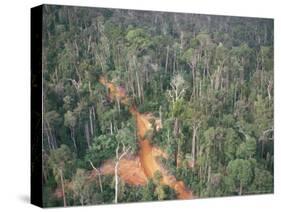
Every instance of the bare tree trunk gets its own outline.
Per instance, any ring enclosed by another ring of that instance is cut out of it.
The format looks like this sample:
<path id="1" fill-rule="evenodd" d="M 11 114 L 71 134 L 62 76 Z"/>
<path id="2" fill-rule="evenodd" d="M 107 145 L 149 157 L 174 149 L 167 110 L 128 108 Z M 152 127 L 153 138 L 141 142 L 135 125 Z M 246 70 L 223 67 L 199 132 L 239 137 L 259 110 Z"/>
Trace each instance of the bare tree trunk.
<path id="1" fill-rule="evenodd" d="M 76 73 L 78 77 L 78 85 L 79 83 L 79 86 L 82 81 L 81 80 L 81 76 L 78 69 L 76 64 L 74 64 L 74 68 L 75 66 Z M 78 88 L 77 90 L 77 94 L 79 95 Z"/>
<path id="2" fill-rule="evenodd" d="M 92 115 L 94 119 L 92 120 L 94 120 L 93 129 L 93 137 L 95 132 L 96 132 L 97 128 L 98 125 L 96 121 L 97 119 L 96 110 L 95 106 L 92 106 Z"/>
<path id="3" fill-rule="evenodd" d="M 123 146 L 122 153 L 119 157 L 119 145 L 120 147 L 119 141 L 116 149 L 116 154 L 115 171 L 115 198 L 114 202 L 117 203 L 118 203 L 118 173 L 119 163 L 122 158 L 129 152 L 131 147 L 127 147 L 127 149 L 123 142 L 122 143 Z"/>
<path id="4" fill-rule="evenodd" d="M 234 91 L 233 104 L 233 112 L 235 110 L 236 98 L 236 91 L 237 93 L 236 88 L 236 82 L 234 86 Z"/>
<path id="5" fill-rule="evenodd" d="M 118 160 L 115 165 L 115 198 L 114 202 L 117 203 L 118 203 L 118 172 L 119 164 L 119 160 Z"/>
<path id="6" fill-rule="evenodd" d="M 44 131 L 47 137 L 48 145 L 50 150 L 54 149 L 53 148 L 51 142 L 50 136 L 49 133 L 48 128 L 45 122 L 44 123 L 45 127 Z"/>
<path id="7" fill-rule="evenodd" d="M 89 53 L 91 48 L 91 42 L 92 38 L 90 34 L 88 41 L 87 53 Z"/>
<path id="8" fill-rule="evenodd" d="M 168 64 L 169 56 L 169 46 L 168 44 L 167 49 L 166 59 L 165 66 L 165 73 L 167 73 Z"/>
<path id="9" fill-rule="evenodd" d="M 159 113 L 160 123 L 162 126 L 162 106 L 160 105 L 159 109 Z"/>
<path id="10" fill-rule="evenodd" d="M 202 91 L 202 81 L 200 79 L 199 88 L 199 96 L 201 99 Z"/>
<path id="11" fill-rule="evenodd" d="M 100 172 L 93 164 L 89 159 L 89 161 L 92 167 L 96 172 L 97 170 L 99 180 L 99 184 L 101 192 L 103 192 L 103 189 L 101 180 L 101 176 Z"/>
<path id="12" fill-rule="evenodd" d="M 57 143 L 56 138 L 52 132 L 54 130 L 51 130 L 51 134 L 53 142 L 54 148 L 57 148 L 58 147 Z"/>
<path id="13" fill-rule="evenodd" d="M 76 39 L 75 40 L 74 42 L 76 51 L 76 56 L 79 57 L 79 51 Z"/>
<path id="14" fill-rule="evenodd" d="M 177 118 L 175 118 L 174 129 L 174 135 L 177 139 L 178 136 L 179 128 L 179 119 Z"/>
<path id="15" fill-rule="evenodd" d="M 84 204 L 84 199 L 82 195 L 80 195 L 80 200 L 79 200 L 81 205 L 83 206 Z"/>
<path id="16" fill-rule="evenodd" d="M 199 179 L 201 180 L 202 179 L 203 171 L 203 166 L 201 165 L 199 169 Z M 199 157 L 203 156 L 202 155 L 202 147 L 200 147 L 199 153 Z M 194 168 L 194 164 L 193 162 L 193 166 Z"/>
<path id="17" fill-rule="evenodd" d="M 93 126 L 92 115 L 92 111 L 90 107 L 89 110 L 89 116 L 90 124 L 90 128 L 91 136 L 95 135 L 94 134 Z"/>
<path id="18" fill-rule="evenodd" d="M 180 55 L 181 57 L 181 52 L 184 47 L 184 42 L 183 44 L 184 40 L 184 33 L 182 30 L 180 33 Z"/>
<path id="19" fill-rule="evenodd" d="M 239 195 L 242 195 L 243 191 L 243 187 L 241 182 L 240 181 L 239 191 Z"/>
<path id="20" fill-rule="evenodd" d="M 67 205 L 66 201 L 65 192 L 64 183 L 63 174 L 62 170 L 59 170 L 60 174 L 61 184 L 62 188 L 62 192 L 64 207 L 68 206 Z"/>
<path id="21" fill-rule="evenodd" d="M 110 125 L 110 134 L 113 135 L 113 125 L 111 120 Z"/>
<path id="22" fill-rule="evenodd" d="M 271 96 L 272 84 L 270 80 L 267 87 L 268 96 L 269 100 L 271 100 Z"/>
<path id="23" fill-rule="evenodd" d="M 118 111 L 119 115 L 121 110 L 120 107 L 120 100 L 117 96 L 116 99 Z"/>
<path id="24" fill-rule="evenodd" d="M 101 59 L 99 55 L 100 54 L 96 54 L 98 60 L 99 60 L 101 67 L 103 74 L 104 72 L 104 67 Z"/>
<path id="25" fill-rule="evenodd" d="M 193 65 L 192 67 L 192 71 L 193 85 L 193 91 L 192 96 L 195 97 L 196 87 L 195 71 L 195 67 Z"/>
<path id="26" fill-rule="evenodd" d="M 141 91 L 142 103 L 144 102 L 144 94 L 143 85 L 141 88 Z"/>
<path id="27" fill-rule="evenodd" d="M 218 68 L 216 72 L 215 73 L 215 90 L 218 90 L 219 89 L 220 81 L 220 68 L 218 65 Z"/>
<path id="28" fill-rule="evenodd" d="M 174 54 L 173 67 L 173 74 L 175 74 L 176 68 L 176 50 L 174 50 Z"/>
<path id="29" fill-rule="evenodd" d="M 53 136 L 52 129 L 52 128 L 48 121 L 45 123 L 47 124 L 47 128 L 49 133 L 50 139 L 51 137 L 51 142 L 53 149 L 57 148 L 57 145 L 55 136 Z"/>
<path id="30" fill-rule="evenodd" d="M 181 151 L 179 150 L 181 150 L 179 142 L 177 142 L 177 152 L 176 165 L 177 169 L 179 167 L 181 160 L 181 156 L 180 158 L 181 154 Z"/>
<path id="31" fill-rule="evenodd" d="M 75 150 L 77 153 L 77 148 L 75 136 L 74 129 L 69 130 L 71 131 L 71 139 L 72 139 Z"/>
<path id="32" fill-rule="evenodd" d="M 208 175 L 207 182 L 209 183 L 210 182 L 211 174 L 211 166 L 209 164 L 208 171 Z"/>
<path id="33" fill-rule="evenodd" d="M 89 129 L 88 122 L 86 122 L 84 126 L 85 131 L 85 135 L 88 147 L 90 150 L 90 138 Z"/>
<path id="34" fill-rule="evenodd" d="M 175 118 L 174 129 L 174 136 L 176 140 L 177 140 L 177 137 L 178 139 L 179 127 L 179 119 L 177 118 Z M 178 140 L 177 143 L 177 148 L 174 155 L 175 159 L 175 163 L 177 167 L 178 161 L 178 148 L 179 150 L 178 145 L 179 145 L 178 142 Z"/>
<path id="35" fill-rule="evenodd" d="M 91 82 L 89 80 L 88 85 L 88 87 L 90 95 L 91 98 L 93 96 L 93 92 L 91 88 Z"/>
<path id="36" fill-rule="evenodd" d="M 138 91 L 138 95 L 140 102 L 141 100 L 141 90 L 139 78 L 137 71 L 135 72 L 136 76 L 137 84 Z"/>
<path id="37" fill-rule="evenodd" d="M 197 126 L 194 125 L 192 128 L 193 128 L 192 144 L 192 159 L 194 163 L 195 161 L 195 156 L 196 142 L 197 127 Z"/>

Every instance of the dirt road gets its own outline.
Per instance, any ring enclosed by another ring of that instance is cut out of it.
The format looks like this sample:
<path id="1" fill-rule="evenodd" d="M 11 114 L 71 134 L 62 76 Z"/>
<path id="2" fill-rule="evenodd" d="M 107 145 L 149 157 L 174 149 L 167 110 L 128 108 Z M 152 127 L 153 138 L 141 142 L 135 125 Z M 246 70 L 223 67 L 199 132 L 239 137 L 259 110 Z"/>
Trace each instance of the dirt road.
<path id="1" fill-rule="evenodd" d="M 138 136 L 139 144 L 140 148 L 139 155 L 140 164 L 147 179 L 148 178 L 152 178 L 156 171 L 160 171 L 163 177 L 161 183 L 167 185 L 176 191 L 178 199 L 192 199 L 193 197 L 192 193 L 185 185 L 182 181 L 177 181 L 175 177 L 171 175 L 158 164 L 156 160 L 156 155 L 154 149 L 149 140 L 145 138 L 145 134 L 152 129 L 151 123 L 146 115 L 139 113 L 135 106 L 130 106 L 129 110 L 130 110 L 131 114 L 135 117 Z M 119 99 L 122 104 L 128 105 L 128 98 L 124 92 L 120 92 L 121 90 L 115 85 L 111 82 L 108 82 L 105 78 L 101 77 L 99 81 L 109 89 L 111 99 Z M 123 169 L 122 167 L 122 162 L 120 168 L 120 172 L 127 176 L 124 180 L 132 184 L 135 182 L 141 185 L 144 181 L 143 173 L 138 170 L 134 172 L 134 176 L 128 179 L 128 175 L 124 174 L 124 170 L 128 170 L 128 166 L 123 160 Z M 134 167 L 130 167 L 131 171 L 134 170 Z M 142 179 L 141 184 L 139 179 Z M 140 174 L 142 176 L 136 176 Z"/>

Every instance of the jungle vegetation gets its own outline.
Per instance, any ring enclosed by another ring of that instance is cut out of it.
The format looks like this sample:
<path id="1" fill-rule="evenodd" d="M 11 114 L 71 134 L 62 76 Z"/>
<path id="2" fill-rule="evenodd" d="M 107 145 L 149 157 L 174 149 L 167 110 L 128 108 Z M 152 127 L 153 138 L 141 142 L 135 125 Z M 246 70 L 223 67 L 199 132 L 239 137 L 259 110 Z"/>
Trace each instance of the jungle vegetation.
<path id="1" fill-rule="evenodd" d="M 161 120 L 161 130 L 153 130 L 148 136 L 152 145 L 166 153 L 167 158 L 159 156 L 158 161 L 171 173 L 188 187 L 196 198 L 267 193 L 273 193 L 274 138 L 273 113 L 274 96 L 273 83 L 273 20 L 269 19 L 144 11 L 113 9 L 54 6 L 45 5 L 43 21 L 43 185 L 45 206 L 80 205 L 176 199 L 176 194 L 174 190 L 160 183 L 159 173 L 149 179 L 146 185 L 140 186 L 131 185 L 119 178 L 118 189 L 116 194 L 116 173 L 95 175 L 91 181 L 91 173 L 97 172 L 106 160 L 118 161 L 123 152 L 137 156 L 139 149 L 135 121 L 129 111 L 129 107 L 111 98 L 109 91 L 99 80 L 101 76 L 123 89 L 140 113 L 149 113 Z"/>

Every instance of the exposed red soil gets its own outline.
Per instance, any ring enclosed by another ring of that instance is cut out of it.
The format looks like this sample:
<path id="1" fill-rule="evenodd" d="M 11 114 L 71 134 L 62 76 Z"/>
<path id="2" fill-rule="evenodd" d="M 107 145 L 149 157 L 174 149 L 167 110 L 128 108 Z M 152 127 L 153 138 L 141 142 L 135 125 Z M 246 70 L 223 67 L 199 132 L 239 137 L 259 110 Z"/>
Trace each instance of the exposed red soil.
<path id="1" fill-rule="evenodd" d="M 146 184 L 148 179 L 144 173 L 140 163 L 139 157 L 135 157 L 130 157 L 124 158 L 120 160 L 118 172 L 119 177 L 127 183 L 131 185 L 144 185 Z M 99 169 L 100 173 L 103 175 L 109 175 L 114 174 L 114 172 L 115 164 L 113 160 L 107 160 Z M 95 177 L 97 175 L 96 171 L 92 170 L 91 177 Z"/>
<path id="2" fill-rule="evenodd" d="M 129 111 L 130 109 L 131 114 L 135 117 L 140 148 L 139 157 L 136 157 L 135 160 L 123 159 L 120 164 L 119 171 L 119 176 L 126 182 L 130 184 L 137 185 L 144 185 L 147 181 L 148 178 L 152 178 L 156 171 L 160 171 L 163 177 L 161 183 L 167 185 L 176 191 L 178 199 L 192 199 L 193 197 L 192 193 L 185 185 L 182 181 L 177 181 L 175 177 L 167 172 L 162 166 L 156 162 L 156 157 L 160 155 L 166 157 L 166 154 L 162 151 L 152 146 L 149 140 L 145 138 L 147 132 L 152 129 L 152 124 L 150 123 L 151 115 L 149 114 L 142 114 L 138 112 L 136 106 L 130 106 Z M 109 89 L 111 99 L 115 99 L 118 98 L 123 104 L 128 105 L 128 98 L 124 92 L 120 93 L 118 87 L 112 83 L 107 81 L 103 76 L 99 81 Z M 114 172 L 114 167 L 112 162 L 110 163 L 106 162 L 101 168 L 101 172 L 105 174 L 107 173 L 109 174 Z"/>

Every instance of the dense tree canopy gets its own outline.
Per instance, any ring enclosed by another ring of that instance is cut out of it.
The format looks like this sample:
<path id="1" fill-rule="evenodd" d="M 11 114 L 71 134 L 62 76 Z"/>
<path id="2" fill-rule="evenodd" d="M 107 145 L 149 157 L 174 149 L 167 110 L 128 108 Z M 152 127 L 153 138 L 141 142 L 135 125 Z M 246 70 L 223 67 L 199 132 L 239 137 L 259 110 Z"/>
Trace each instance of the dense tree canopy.
<path id="1" fill-rule="evenodd" d="M 43 49 L 43 130 L 44 172 L 44 202 L 46 206 L 113 203 L 118 194 L 118 202 L 145 201 L 175 199 L 176 195 L 174 190 L 152 179 L 144 186 L 135 186 L 128 184 L 119 177 L 117 193 L 114 173 L 97 178 L 89 179 L 95 167 L 98 171 L 105 161 L 111 160 L 117 164 L 116 154 L 122 155 L 123 151 L 122 144 L 129 149 L 128 155 L 137 155 L 139 150 L 135 122 L 127 106 L 122 103 L 122 97 L 113 99 L 110 95 L 110 90 L 100 83 L 101 76 L 118 85 L 120 94 L 130 97 L 130 103 L 136 106 L 141 113 L 149 112 L 160 120 L 161 128 L 157 130 L 156 119 L 154 129 L 149 136 L 152 144 L 166 153 L 166 157 L 159 157 L 162 165 L 178 179 L 183 181 L 197 197 L 223 196 L 273 192 L 273 105 L 274 101 L 273 82 L 273 21 L 268 19 L 247 18 L 156 12 L 52 6 L 44 6 Z"/>

